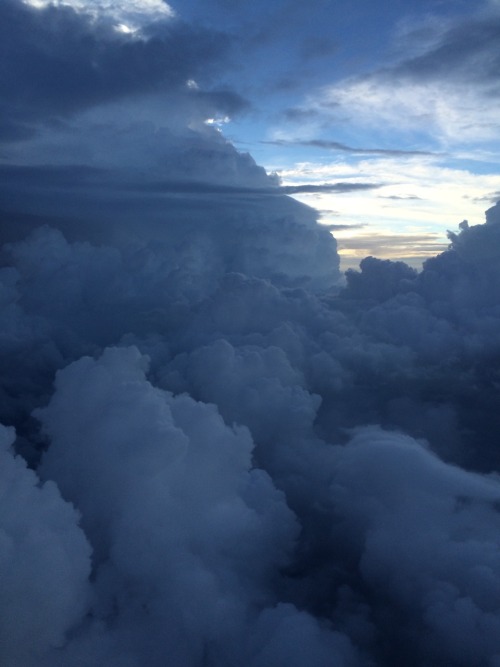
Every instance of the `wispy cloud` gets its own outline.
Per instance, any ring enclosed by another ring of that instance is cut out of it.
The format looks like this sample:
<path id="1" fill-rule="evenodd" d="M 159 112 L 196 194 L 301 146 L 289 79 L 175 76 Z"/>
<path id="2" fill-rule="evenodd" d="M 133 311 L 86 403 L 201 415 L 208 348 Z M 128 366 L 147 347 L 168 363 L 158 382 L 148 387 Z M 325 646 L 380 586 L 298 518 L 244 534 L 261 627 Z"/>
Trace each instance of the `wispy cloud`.
<path id="1" fill-rule="evenodd" d="M 437 155 L 430 151 L 376 148 L 353 147 L 340 142 L 322 139 L 298 140 L 277 140 L 262 142 L 283 146 L 301 146 L 317 148 L 332 151 L 337 151 L 361 155 L 385 155 L 394 157 L 421 156 Z"/>
<path id="2" fill-rule="evenodd" d="M 379 134 L 397 131 L 400 136 L 406 134 L 406 142 L 412 142 L 415 135 L 427 136 L 427 142 L 436 142 L 447 150 L 452 146 L 495 139 L 500 125 L 500 112 L 497 105 L 491 103 L 497 98 L 497 92 L 489 84 L 461 85 L 456 82 L 438 79 L 422 81 L 409 76 L 402 78 L 395 71 L 374 74 L 367 78 L 347 82 L 330 87 L 323 91 L 320 104 L 329 115 L 343 114 L 348 116 L 350 122 L 375 131 Z M 333 100 L 339 105 L 332 110 L 324 108 L 322 100 Z"/>
<path id="3" fill-rule="evenodd" d="M 360 224 L 322 224 L 322 227 L 327 229 L 332 232 L 344 232 L 353 230 L 357 229 L 361 229 L 366 227 L 366 225 Z"/>
<path id="4" fill-rule="evenodd" d="M 384 195 L 379 198 L 386 199 L 397 201 L 410 201 L 412 200 L 417 201 L 421 201 L 422 199 L 423 198 L 413 195 L 402 196 L 396 195 Z"/>
<path id="5" fill-rule="evenodd" d="M 304 193 L 342 193 L 372 190 L 382 187 L 383 183 L 370 183 L 348 182 L 342 182 L 338 183 L 310 184 L 290 185 L 284 185 L 279 188 L 280 192 L 288 195 Z"/>
<path id="6" fill-rule="evenodd" d="M 399 46 L 393 54 L 393 61 L 362 75 L 339 80 L 311 95 L 294 113 L 305 118 L 308 113 L 311 121 L 325 128 L 329 119 L 344 129 L 357 127 L 360 135 L 369 130 L 372 136 L 407 145 L 410 153 L 423 154 L 436 150 L 445 150 L 478 142 L 489 142 L 497 140 L 500 126 L 500 88 L 498 76 L 500 69 L 500 6 L 496 4 L 466 17 L 437 21 L 434 16 L 405 27 L 398 36 Z M 316 139 L 303 141 L 302 145 L 356 153 L 392 154 L 384 148 L 357 148 L 341 142 Z M 418 150 L 412 151 L 415 144 L 419 146 Z"/>
<path id="7" fill-rule="evenodd" d="M 491 192 L 486 194 L 479 197 L 475 197 L 472 199 L 476 202 L 485 203 L 489 203 L 494 204 L 500 200 L 500 191 L 494 191 L 496 192 Z"/>
<path id="8" fill-rule="evenodd" d="M 366 68 L 362 74 L 332 79 L 332 83 L 317 89 L 295 106 L 286 110 L 282 118 L 285 122 L 270 135 L 270 143 L 282 148 L 284 169 L 277 168 L 285 183 L 345 181 L 384 183 L 374 194 L 367 190 L 334 202 L 327 194 L 297 196 L 303 201 L 322 209 L 335 209 L 342 224 L 367 224 L 390 240 L 396 231 L 415 232 L 417 228 L 438 233 L 440 242 L 444 242 L 446 229 L 452 228 L 465 217 L 473 221 L 481 221 L 486 205 L 498 200 L 498 161 L 500 157 L 500 86 L 498 76 L 500 69 L 500 5 L 482 4 L 472 11 L 452 16 L 431 14 L 401 24 L 383 63 L 374 61 L 372 69 Z M 312 160 L 310 149 L 318 149 L 318 157 Z M 429 253 L 436 249 L 426 244 Z M 296 163 L 290 166 L 290 155 Z"/>

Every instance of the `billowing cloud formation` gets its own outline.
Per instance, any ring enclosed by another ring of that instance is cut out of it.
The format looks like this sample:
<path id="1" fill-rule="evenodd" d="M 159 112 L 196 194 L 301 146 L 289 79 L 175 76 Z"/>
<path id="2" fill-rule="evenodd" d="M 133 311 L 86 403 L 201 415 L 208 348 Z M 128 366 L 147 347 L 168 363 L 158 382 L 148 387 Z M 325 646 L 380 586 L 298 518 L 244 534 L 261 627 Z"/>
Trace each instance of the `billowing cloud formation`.
<path id="1" fill-rule="evenodd" d="M 90 547 L 78 524 L 78 516 L 73 507 L 63 500 L 55 484 L 50 481 L 42 486 L 33 471 L 27 469 L 23 459 L 14 456 L 11 447 L 16 434 L 2 426 L 0 433 L 1 461 L 0 568 L 2 621 L 0 630 L 1 656 L 5 665 L 37 664 L 49 650 L 64 645 L 66 632 L 80 619 L 89 600 Z"/>
<path id="2" fill-rule="evenodd" d="M 496 601 L 500 584 L 497 553 L 497 534 L 500 518 L 498 511 L 498 479 L 483 478 L 445 464 L 416 442 L 404 437 L 371 429 L 359 432 L 339 454 L 331 489 L 336 510 L 342 516 L 343 526 L 351 535 L 351 557 L 359 562 L 359 573 L 387 626 L 385 630 L 394 643 L 388 663 L 472 665 L 477 664 L 495 664 L 500 646 L 498 635 L 500 621 Z M 416 654 L 409 658 L 408 646 L 415 646 Z"/>
<path id="3" fill-rule="evenodd" d="M 365 258 L 360 271 L 339 275 L 335 239 L 317 224 L 315 212 L 281 194 L 275 179 L 199 120 L 205 107 L 201 90 L 185 107 L 186 117 L 169 108 L 161 125 L 153 107 L 152 119 L 134 124 L 124 118 L 140 104 L 96 99 L 85 113 L 49 102 L 68 125 L 45 127 L 46 116 L 31 115 L 38 137 L 5 148 L 1 177 L 0 358 L 0 448 L 2 487 L 0 514 L 0 663 L 9 667 L 81 666 L 154 667 L 400 667 L 497 666 L 500 660 L 499 452 L 494 435 L 498 429 L 500 249 L 499 205 L 488 210 L 486 225 L 463 224 L 450 237 L 450 249 L 425 263 L 421 274 L 402 263 Z M 48 7 L 35 20 L 52 16 L 78 31 L 90 29 L 86 18 L 66 8 Z M 33 21 L 35 9 L 6 5 L 21 21 Z M 178 94 L 174 75 L 161 95 Z"/>
<path id="4" fill-rule="evenodd" d="M 337 298 L 291 288 L 245 273 L 210 272 L 214 261 L 225 266 L 216 246 L 203 244 L 203 263 L 156 245 L 124 249 L 65 241 L 59 232 L 44 228 L 5 249 L 2 277 L 2 420 L 17 427 L 17 446 L 47 485 L 38 490 L 35 475 L 17 461 L 4 501 L 16 507 L 4 531 L 48 531 L 42 545 L 11 541 L 12 565 L 8 581 L 40 580 L 39 587 L 19 590 L 19 613 L 8 607 L 13 619 L 54 606 L 49 627 L 28 623 L 22 643 L 8 644 L 1 659 L 7 664 L 72 664 L 161 665 L 302 665 L 485 664 L 500 652 L 496 601 L 500 570 L 497 558 L 500 488 L 497 478 L 465 470 L 498 468 L 498 453 L 491 435 L 497 420 L 494 383 L 497 330 L 498 231 L 495 207 L 483 226 L 462 226 L 449 251 L 427 263 L 420 275 L 403 264 L 366 259 Z M 60 543 L 70 555 L 68 566 L 54 566 L 42 554 Z M 15 490 L 29 484 L 33 490 L 20 509 Z M 22 548 L 38 554 L 24 562 Z M 346 429 L 359 426 L 346 443 Z"/>

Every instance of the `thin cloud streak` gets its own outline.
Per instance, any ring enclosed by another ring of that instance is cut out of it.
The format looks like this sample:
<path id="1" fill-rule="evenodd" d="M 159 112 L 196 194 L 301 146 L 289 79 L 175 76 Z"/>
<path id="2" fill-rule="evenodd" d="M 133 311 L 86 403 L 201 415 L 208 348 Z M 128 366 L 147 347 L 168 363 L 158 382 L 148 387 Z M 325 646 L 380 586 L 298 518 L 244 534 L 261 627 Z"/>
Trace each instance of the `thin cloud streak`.
<path id="1" fill-rule="evenodd" d="M 310 140 L 283 140 L 267 141 L 262 143 L 267 143 L 280 146 L 288 146 L 292 147 L 297 146 L 311 147 L 333 151 L 337 151 L 355 154 L 356 155 L 365 155 L 369 154 L 396 157 L 421 156 L 442 156 L 443 154 L 436 153 L 429 151 L 393 149 L 352 147 L 339 142 L 327 140 L 312 139 Z"/>
<path id="2" fill-rule="evenodd" d="M 88 189 L 97 191 L 104 190 L 111 192 L 122 192 L 142 194 L 187 194 L 248 196 L 246 195 L 277 196 L 310 193 L 345 193 L 372 190 L 382 187 L 383 184 L 369 183 L 337 182 L 333 183 L 285 185 L 273 186 L 271 178 L 268 187 L 237 186 L 221 183 L 192 181 L 150 181 L 138 172 L 132 181 L 130 172 L 92 167 L 83 165 L 47 166 L 0 165 L 0 192 L 5 185 L 12 187 L 18 186 L 24 189 L 28 187 L 61 189 L 66 188 Z"/>

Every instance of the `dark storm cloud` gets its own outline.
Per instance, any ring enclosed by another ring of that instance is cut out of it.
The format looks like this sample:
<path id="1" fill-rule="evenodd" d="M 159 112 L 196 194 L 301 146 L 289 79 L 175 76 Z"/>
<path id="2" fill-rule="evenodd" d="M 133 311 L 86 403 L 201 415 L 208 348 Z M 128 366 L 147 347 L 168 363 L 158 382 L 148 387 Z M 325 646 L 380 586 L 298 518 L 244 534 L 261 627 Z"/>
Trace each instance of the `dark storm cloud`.
<path id="1" fill-rule="evenodd" d="M 16 0 L 5 0 L 0 7 L 0 56 L 4 64 L 0 73 L 0 109 L 3 138 L 12 140 L 25 138 L 38 121 L 73 113 L 96 105 L 148 92 L 181 89 L 189 78 L 203 77 L 214 63 L 221 59 L 228 51 L 228 38 L 222 34 L 188 25 L 176 20 L 164 21 L 149 34 L 146 28 L 138 38 L 115 31 L 110 25 L 97 22 L 67 6 L 34 9 Z M 244 104 L 235 93 L 227 92 L 199 93 L 200 97 L 207 94 L 210 104 L 221 103 L 223 108 L 234 112 Z"/>

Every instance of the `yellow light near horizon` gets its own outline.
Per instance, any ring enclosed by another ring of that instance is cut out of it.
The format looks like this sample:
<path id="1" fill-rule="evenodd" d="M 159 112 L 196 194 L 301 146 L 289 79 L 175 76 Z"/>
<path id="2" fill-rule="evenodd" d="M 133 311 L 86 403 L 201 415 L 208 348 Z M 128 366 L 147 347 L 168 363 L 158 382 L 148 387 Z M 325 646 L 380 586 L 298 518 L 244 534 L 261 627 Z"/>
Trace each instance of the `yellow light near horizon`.
<path id="1" fill-rule="evenodd" d="M 278 171 L 284 185 L 339 183 L 356 184 L 362 183 L 373 184 L 373 189 L 326 193 L 302 194 L 292 195 L 296 199 L 316 209 L 320 216 L 319 223 L 329 227 L 337 241 L 342 268 L 357 268 L 360 259 L 370 254 L 381 259 L 401 260 L 419 269 L 424 260 L 445 250 L 448 246 L 447 230 L 455 231 L 462 220 L 468 219 L 471 225 L 485 223 L 485 211 L 495 203 L 495 192 L 498 200 L 498 174 L 477 174 L 462 168 L 454 168 L 435 159 L 416 157 L 409 159 L 389 159 L 385 157 L 379 159 L 361 160 L 354 164 L 338 160 L 331 163 L 297 163 L 285 169 L 276 169 L 276 165 L 270 165 L 268 171 Z"/>

